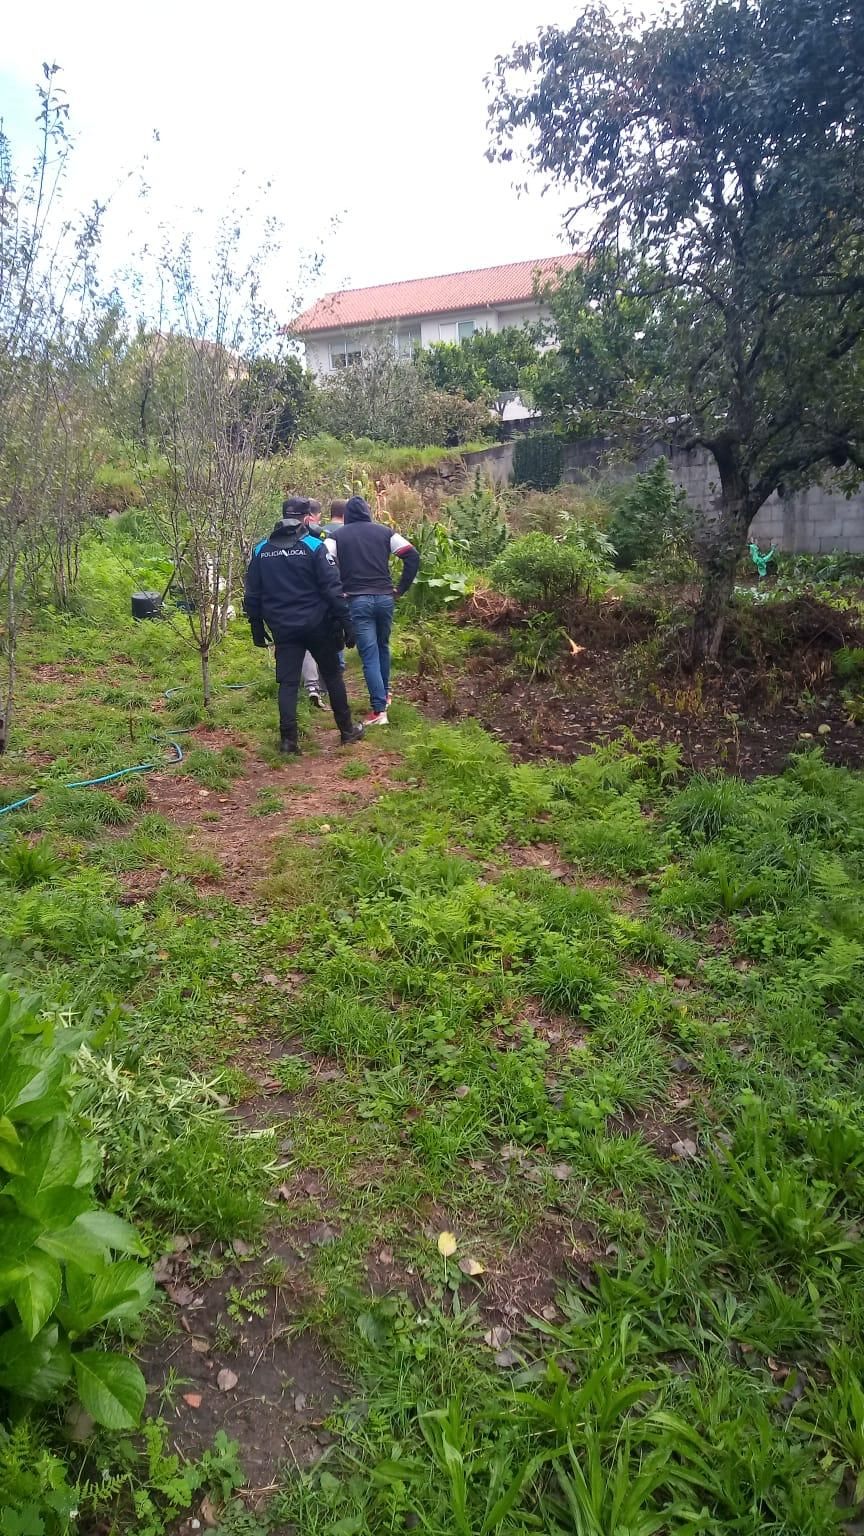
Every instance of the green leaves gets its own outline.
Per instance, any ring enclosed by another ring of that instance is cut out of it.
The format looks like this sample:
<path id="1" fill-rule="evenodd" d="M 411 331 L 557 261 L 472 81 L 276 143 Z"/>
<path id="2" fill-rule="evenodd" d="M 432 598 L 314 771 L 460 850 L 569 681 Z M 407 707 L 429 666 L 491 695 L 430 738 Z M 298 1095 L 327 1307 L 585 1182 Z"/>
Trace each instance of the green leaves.
<path id="1" fill-rule="evenodd" d="M 144 1380 L 133 1362 L 93 1349 L 73 1355 L 69 1343 L 103 1322 L 138 1315 L 154 1292 L 152 1272 L 129 1256 L 116 1263 L 111 1254 L 141 1255 L 146 1251 L 134 1229 L 115 1214 L 97 1209 L 91 1184 L 99 1163 L 98 1149 L 82 1135 L 71 1115 L 71 1092 L 68 1080 L 69 1047 L 78 1038 L 69 1031 L 56 1031 L 42 1019 L 36 1007 L 0 990 L 0 1355 L 0 1415 L 4 1415 L 4 1400 L 46 1401 L 64 1386 L 74 1371 L 82 1401 L 95 1420 L 112 1429 L 129 1428 L 135 1424 L 144 1402 Z"/>
<path id="2" fill-rule="evenodd" d="M 65 1384 L 71 1372 L 71 1354 L 68 1344 L 56 1323 L 43 1329 L 34 1339 L 30 1339 L 23 1327 L 11 1328 L 0 1336 L 0 1389 L 25 1400 L 42 1401 L 50 1398 Z"/>
<path id="3" fill-rule="evenodd" d="M 31 1341 L 35 1338 L 57 1307 L 60 1300 L 62 1285 L 62 1273 L 59 1262 L 35 1248 L 27 1257 L 25 1272 L 21 1280 L 15 1288 L 14 1297 L 23 1328 Z"/>
<path id="4" fill-rule="evenodd" d="M 140 1369 L 131 1361 L 121 1356 L 88 1349 L 73 1356 L 76 1382 L 81 1402 L 96 1422 L 111 1430 L 133 1428 L 138 1422 L 144 1406 L 146 1387 Z"/>

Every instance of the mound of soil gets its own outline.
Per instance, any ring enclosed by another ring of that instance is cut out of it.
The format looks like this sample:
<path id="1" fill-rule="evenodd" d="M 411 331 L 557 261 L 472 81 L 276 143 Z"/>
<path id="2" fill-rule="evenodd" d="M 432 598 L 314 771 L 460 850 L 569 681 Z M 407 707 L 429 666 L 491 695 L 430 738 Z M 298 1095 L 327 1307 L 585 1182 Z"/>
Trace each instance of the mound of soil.
<path id="1" fill-rule="evenodd" d="M 831 660 L 839 647 L 864 643 L 858 618 L 811 598 L 738 607 L 729 621 L 722 665 L 694 675 L 686 666 L 687 630 L 683 624 L 657 645 L 658 617 L 645 606 L 609 601 L 587 607 L 567 628 L 577 652 L 556 657 L 549 676 L 529 678 L 530 670 L 515 663 L 508 633 L 527 616 L 512 604 L 488 615 L 489 643 L 468 657 L 460 676 L 425 677 L 409 681 L 404 690 L 427 711 L 447 719 L 477 718 L 523 759 L 573 758 L 629 729 L 640 739 L 656 738 L 679 745 L 685 767 L 706 770 L 721 768 L 749 777 L 781 770 L 793 750 L 820 743 L 829 761 L 853 767 L 864 766 L 864 726 L 850 721 Z M 483 607 L 466 603 L 463 617 L 473 624 L 483 623 Z"/>

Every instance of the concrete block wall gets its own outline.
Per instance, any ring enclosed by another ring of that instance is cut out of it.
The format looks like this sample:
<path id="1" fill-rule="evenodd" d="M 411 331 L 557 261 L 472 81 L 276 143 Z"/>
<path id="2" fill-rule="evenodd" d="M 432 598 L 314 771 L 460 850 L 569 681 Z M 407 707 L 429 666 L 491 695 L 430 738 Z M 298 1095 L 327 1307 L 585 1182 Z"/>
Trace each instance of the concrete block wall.
<path id="1" fill-rule="evenodd" d="M 834 550 L 864 555 L 864 489 L 849 498 L 826 482 L 782 497 L 775 493 L 760 510 L 751 527 L 751 534 L 763 547 L 773 543 L 781 551 L 805 553 L 826 553 Z M 691 505 L 709 517 L 719 509 L 719 487 L 716 463 L 704 449 L 683 452 L 658 443 L 630 463 L 613 460 L 610 451 L 613 445 L 605 439 L 595 438 L 564 444 L 563 481 L 577 484 L 602 473 L 605 479 L 625 480 L 648 467 L 658 457 L 667 456 L 674 481 L 682 487 Z M 471 475 L 478 467 L 498 485 L 506 484 L 512 476 L 513 441 L 509 441 L 462 457 Z"/>

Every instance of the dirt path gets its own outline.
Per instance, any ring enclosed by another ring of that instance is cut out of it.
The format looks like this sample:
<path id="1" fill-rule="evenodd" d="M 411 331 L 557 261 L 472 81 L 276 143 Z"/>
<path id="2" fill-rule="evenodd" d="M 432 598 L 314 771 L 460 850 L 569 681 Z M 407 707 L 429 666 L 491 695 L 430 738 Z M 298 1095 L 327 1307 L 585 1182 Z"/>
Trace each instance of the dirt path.
<path id="1" fill-rule="evenodd" d="M 337 1239 L 326 1178 L 308 1170 L 292 1175 L 288 1170 L 272 1197 L 279 1214 L 254 1245 L 238 1240 L 201 1246 L 185 1233 L 157 1263 L 156 1274 L 176 1325 L 169 1337 L 149 1341 L 142 1353 L 151 1412 L 161 1412 L 171 1426 L 173 1446 L 185 1456 L 198 1457 L 220 1429 L 237 1442 L 249 1485 L 243 1494 L 252 1505 L 271 1493 L 282 1465 L 310 1466 L 324 1454 L 333 1437 L 323 1428 L 328 1412 L 350 1391 L 344 1372 L 313 1332 L 297 1330 L 297 1316 L 317 1294 L 310 1268 L 319 1250 Z M 246 755 L 242 773 L 227 790 L 208 789 L 182 768 L 149 776 L 151 809 L 194 836 L 194 847 L 218 860 L 219 873 L 195 881 L 203 889 L 223 890 L 238 905 L 266 902 L 266 876 L 277 849 L 293 831 L 302 843 L 314 840 L 314 825 L 367 806 L 393 787 L 392 770 L 401 760 L 381 734 L 351 752 L 339 747 L 330 721 L 314 722 L 312 748 L 299 759 L 269 764 L 255 754 L 239 733 L 201 726 L 184 738 L 185 751 L 239 747 Z M 274 1130 L 282 1162 L 290 1164 L 291 1131 L 301 1097 L 314 1093 L 314 1081 L 337 1075 L 331 1062 L 306 1060 L 313 1082 L 301 1095 L 283 1092 L 273 1072 L 279 1060 L 296 1050 L 292 1042 L 280 1037 L 240 1049 L 236 1065 L 258 1086 L 232 1113 L 247 1133 Z M 159 871 L 137 871 L 126 879 L 128 899 L 141 900 L 160 879 Z M 281 807 L 261 813 L 263 799 Z M 308 1220 L 312 1208 L 320 1219 Z"/>
<path id="2" fill-rule="evenodd" d="M 203 726 L 188 734 L 186 752 L 198 748 L 217 750 L 230 745 L 247 751 L 244 770 L 227 791 L 207 789 L 183 769 L 152 775 L 148 781 L 153 810 L 184 829 L 194 828 L 197 850 L 212 854 L 221 867 L 221 874 L 209 883 L 224 886 L 238 904 L 254 900 L 273 857 L 273 844 L 285 838 L 293 825 L 318 819 L 323 823 L 337 814 L 350 813 L 370 803 L 394 786 L 390 774 L 400 756 L 370 743 L 349 751 L 338 745 L 334 730 L 321 730 L 314 738 L 320 749 L 272 766 L 250 753 L 243 737 L 226 730 Z M 281 801 L 281 809 L 262 815 L 262 799 L 268 795 Z M 343 771 L 353 763 L 369 767 L 366 776 L 346 778 Z"/>

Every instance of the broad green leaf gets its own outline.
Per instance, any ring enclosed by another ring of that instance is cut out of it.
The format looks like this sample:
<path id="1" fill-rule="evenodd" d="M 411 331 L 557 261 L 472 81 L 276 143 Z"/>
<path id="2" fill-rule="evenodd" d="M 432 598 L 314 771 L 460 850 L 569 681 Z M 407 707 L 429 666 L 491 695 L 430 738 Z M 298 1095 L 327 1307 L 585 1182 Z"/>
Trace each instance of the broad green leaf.
<path id="1" fill-rule="evenodd" d="M 27 1259 L 25 1276 L 15 1290 L 14 1297 L 23 1328 L 32 1342 L 56 1309 L 61 1294 L 62 1274 L 59 1263 L 47 1254 L 34 1248 Z"/>
<path id="2" fill-rule="evenodd" d="M 51 1188 L 41 1193 L 33 1193 L 24 1180 L 10 1180 L 5 1192 L 14 1198 L 22 1212 L 38 1222 L 45 1229 L 65 1228 L 78 1216 L 92 1206 L 93 1198 L 89 1192 L 70 1186 Z"/>
<path id="3" fill-rule="evenodd" d="M 146 1256 L 147 1249 L 134 1227 L 113 1213 L 101 1210 L 91 1210 L 79 1217 L 77 1223 L 105 1248 L 126 1254 Z"/>
<path id="4" fill-rule="evenodd" d="M 13 1100 L 7 1100 L 6 1108 L 10 1116 L 17 1123 L 24 1121 L 34 1122 L 49 1119 L 66 1109 L 66 1095 L 59 1090 L 67 1065 L 62 1054 L 56 1052 L 34 1072 L 28 1067 L 28 1080 L 19 1088 Z"/>
<path id="5" fill-rule="evenodd" d="M 67 1270 L 67 1303 L 58 1309 L 58 1317 L 71 1336 L 83 1334 L 98 1323 L 111 1318 L 137 1316 L 150 1300 L 155 1289 L 152 1271 L 132 1259 L 107 1264 L 96 1274 L 87 1274 L 70 1265 Z"/>
<path id="6" fill-rule="evenodd" d="M 87 1272 L 96 1272 L 104 1260 L 105 1245 L 93 1236 L 80 1224 L 85 1218 L 80 1215 L 67 1226 L 55 1230 L 42 1232 L 36 1246 L 60 1261 L 74 1263 Z"/>
<path id="7" fill-rule="evenodd" d="M 9 1173 L 16 1174 L 21 1172 L 22 1165 L 21 1161 L 20 1140 L 12 1122 L 7 1116 L 3 1115 L 0 1118 L 0 1168 Z"/>
<path id="8" fill-rule="evenodd" d="M 45 1327 L 35 1339 L 29 1340 L 23 1327 L 11 1329 L 0 1336 L 0 1386 L 14 1394 L 31 1400 L 40 1401 L 50 1398 L 66 1381 L 71 1373 L 71 1353 L 56 1324 Z"/>
<path id="9" fill-rule="evenodd" d="M 0 1262 L 0 1307 L 4 1306 L 14 1298 L 15 1291 L 20 1282 L 27 1276 L 27 1258 L 22 1257 L 16 1261 L 8 1263 Z M 31 1252 L 38 1252 L 34 1248 Z"/>
<path id="10" fill-rule="evenodd" d="M 74 1355 L 73 1360 L 78 1391 L 82 1404 L 96 1422 L 111 1430 L 134 1428 L 139 1421 L 145 1403 L 146 1387 L 142 1373 L 134 1362 L 120 1355 L 94 1350 L 87 1350 Z"/>
<path id="11" fill-rule="evenodd" d="M 55 1258 L 78 1265 L 80 1269 L 92 1274 L 98 1273 L 110 1249 L 122 1252 L 143 1255 L 146 1249 L 132 1226 L 113 1214 L 105 1211 L 91 1210 L 78 1215 L 68 1226 L 41 1234 L 37 1245 Z"/>
<path id="12" fill-rule="evenodd" d="M 14 1262 L 29 1252 L 40 1235 L 43 1229 L 40 1223 L 27 1216 L 16 1213 L 10 1213 L 8 1205 L 4 1201 L 0 1203 L 0 1254 L 4 1265 Z"/>
<path id="13" fill-rule="evenodd" d="M 75 1181 L 76 1187 L 85 1187 L 93 1184 L 100 1172 L 102 1165 L 102 1151 L 97 1141 L 89 1138 L 81 1140 L 81 1165 Z"/>
<path id="14" fill-rule="evenodd" d="M 74 1185 L 81 1165 L 82 1153 L 82 1138 L 69 1122 L 57 1119 L 38 1128 L 29 1135 L 26 1146 L 25 1180 L 35 1194 L 59 1186 Z"/>

